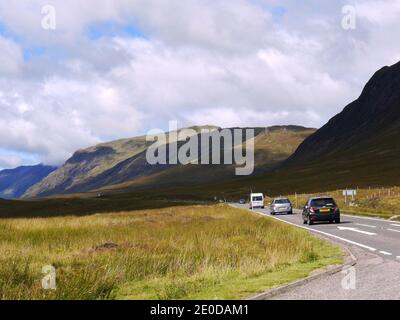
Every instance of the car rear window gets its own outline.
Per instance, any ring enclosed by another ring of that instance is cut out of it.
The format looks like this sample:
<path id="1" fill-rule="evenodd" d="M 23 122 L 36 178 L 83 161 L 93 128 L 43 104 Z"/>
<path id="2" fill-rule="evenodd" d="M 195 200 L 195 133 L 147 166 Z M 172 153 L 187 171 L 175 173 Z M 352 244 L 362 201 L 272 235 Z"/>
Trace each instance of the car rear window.
<path id="1" fill-rule="evenodd" d="M 291 202 L 287 199 L 278 199 L 274 201 L 274 203 L 279 204 L 287 204 Z"/>
<path id="2" fill-rule="evenodd" d="M 253 201 L 263 201 L 263 198 L 260 196 L 255 196 L 257 197 L 253 197 L 252 200 Z"/>
<path id="3" fill-rule="evenodd" d="M 315 199 L 311 201 L 311 206 L 320 207 L 325 207 L 323 206 L 330 207 L 335 207 L 336 205 L 336 204 L 333 198 L 324 198 L 320 199 Z"/>

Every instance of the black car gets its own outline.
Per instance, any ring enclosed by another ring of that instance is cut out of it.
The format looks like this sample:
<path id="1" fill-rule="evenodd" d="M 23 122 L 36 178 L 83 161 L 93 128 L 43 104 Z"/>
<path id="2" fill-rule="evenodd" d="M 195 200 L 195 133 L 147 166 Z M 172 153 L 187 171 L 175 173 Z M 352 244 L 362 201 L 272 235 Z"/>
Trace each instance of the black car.
<path id="1" fill-rule="evenodd" d="M 305 205 L 303 211 L 302 216 L 304 224 L 312 225 L 313 223 L 318 222 L 340 223 L 340 211 L 338 206 L 333 198 L 325 196 L 326 197 L 314 197 L 309 199 Z"/>

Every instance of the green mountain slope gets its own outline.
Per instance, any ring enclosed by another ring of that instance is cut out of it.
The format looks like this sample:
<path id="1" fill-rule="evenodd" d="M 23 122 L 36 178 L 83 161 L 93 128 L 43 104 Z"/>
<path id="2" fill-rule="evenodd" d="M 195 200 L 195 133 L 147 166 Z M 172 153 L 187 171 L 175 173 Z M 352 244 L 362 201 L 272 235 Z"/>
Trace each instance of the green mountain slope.
<path id="1" fill-rule="evenodd" d="M 211 190 L 213 189 L 213 185 L 218 185 L 221 181 L 224 183 L 233 183 L 241 181 L 246 178 L 235 176 L 235 165 L 188 165 L 186 166 L 177 166 L 171 167 L 167 170 L 157 172 L 128 181 L 124 183 L 107 185 L 101 189 L 106 190 L 139 190 L 149 188 L 170 188 L 175 189 L 180 187 L 184 188 L 198 186 Z M 315 129 L 306 128 L 298 126 L 275 126 L 267 128 L 255 128 L 256 135 L 254 140 L 255 150 L 255 170 L 252 176 L 257 176 L 263 173 L 271 171 L 291 155 L 302 141 L 311 134 L 315 132 Z"/>
<path id="2" fill-rule="evenodd" d="M 102 188 L 128 188 L 132 186 L 146 188 L 161 185 L 168 185 L 189 184 L 223 180 L 236 178 L 233 166 L 221 166 L 211 165 L 205 166 L 189 165 L 185 166 L 179 165 L 149 165 L 146 160 L 146 151 L 151 143 L 147 143 L 143 137 L 121 140 L 103 144 L 87 149 L 78 151 L 59 169 L 42 181 L 25 192 L 24 198 L 49 196 L 55 194 L 84 192 Z M 255 128 L 256 135 L 255 139 L 256 151 L 255 158 L 257 172 L 263 172 L 276 166 L 290 155 L 303 140 L 316 130 L 293 126 L 283 126 L 285 127 Z M 198 132 L 205 127 L 193 127 Z M 216 129 L 217 127 L 206 127 Z"/>

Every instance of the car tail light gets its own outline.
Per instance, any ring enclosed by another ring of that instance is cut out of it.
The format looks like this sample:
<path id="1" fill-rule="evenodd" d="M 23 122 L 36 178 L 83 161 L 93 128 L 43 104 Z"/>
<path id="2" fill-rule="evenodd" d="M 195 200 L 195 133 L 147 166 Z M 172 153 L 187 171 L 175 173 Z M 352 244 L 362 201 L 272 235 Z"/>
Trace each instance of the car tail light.
<path id="1" fill-rule="evenodd" d="M 313 207 L 310 207 L 310 212 L 314 213 L 315 211 Z"/>

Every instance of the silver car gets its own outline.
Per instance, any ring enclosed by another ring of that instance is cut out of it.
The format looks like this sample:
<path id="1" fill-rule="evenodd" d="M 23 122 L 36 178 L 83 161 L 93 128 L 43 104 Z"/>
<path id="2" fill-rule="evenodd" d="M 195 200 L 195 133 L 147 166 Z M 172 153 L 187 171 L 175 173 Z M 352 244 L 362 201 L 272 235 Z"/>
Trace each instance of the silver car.
<path id="1" fill-rule="evenodd" d="M 272 202 L 270 208 L 270 213 L 273 215 L 279 213 L 293 214 L 293 211 L 291 203 L 289 199 L 285 198 L 274 198 Z"/>

